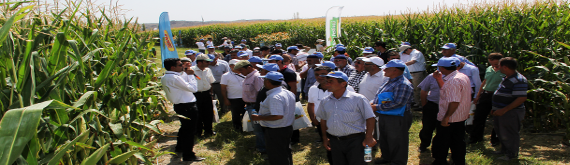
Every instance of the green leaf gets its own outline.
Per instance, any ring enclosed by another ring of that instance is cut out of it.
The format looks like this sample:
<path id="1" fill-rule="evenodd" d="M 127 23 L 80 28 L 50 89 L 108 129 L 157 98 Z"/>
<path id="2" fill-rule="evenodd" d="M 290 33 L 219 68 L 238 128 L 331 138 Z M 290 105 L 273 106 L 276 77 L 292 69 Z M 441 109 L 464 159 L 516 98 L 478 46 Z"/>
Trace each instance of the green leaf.
<path id="1" fill-rule="evenodd" d="M 17 109 L 12 109 L 5 113 L 0 123 L 0 147 L 0 165 L 11 165 L 21 154 L 24 148 L 35 134 L 39 123 L 42 112 L 45 109 L 75 108 L 55 100 L 50 100 L 26 107 Z"/>
<path id="2" fill-rule="evenodd" d="M 0 47 L 3 45 L 4 41 L 9 33 L 10 33 L 10 30 L 15 21 L 17 21 L 24 17 L 27 13 L 21 14 L 23 12 L 34 7 L 31 5 L 22 8 L 12 15 L 4 24 L 0 29 Z"/>
<path id="3" fill-rule="evenodd" d="M 110 143 L 108 143 L 94 152 L 87 158 L 82 161 L 81 165 L 96 165 L 99 160 L 100 160 L 102 156 L 106 154 L 106 152 L 108 149 L 110 145 Z"/>
<path id="4" fill-rule="evenodd" d="M 134 150 L 127 152 L 112 158 L 112 159 L 109 160 L 108 164 L 119 164 L 125 162 L 127 160 L 136 153 L 139 151 L 137 150 Z"/>
<path id="5" fill-rule="evenodd" d="M 69 149 L 78 141 L 83 138 L 88 136 L 89 135 L 89 131 L 86 131 L 82 133 L 72 141 L 66 144 L 62 147 L 56 151 L 56 153 L 52 159 L 48 162 L 48 165 L 56 165 L 60 163 L 60 160 Z"/>
<path id="6" fill-rule="evenodd" d="M 81 106 L 89 99 L 91 95 L 95 95 L 95 97 L 97 96 L 97 92 L 95 91 L 89 91 L 87 92 L 80 97 L 79 100 L 76 101 L 73 105 L 73 107 L 79 108 Z"/>

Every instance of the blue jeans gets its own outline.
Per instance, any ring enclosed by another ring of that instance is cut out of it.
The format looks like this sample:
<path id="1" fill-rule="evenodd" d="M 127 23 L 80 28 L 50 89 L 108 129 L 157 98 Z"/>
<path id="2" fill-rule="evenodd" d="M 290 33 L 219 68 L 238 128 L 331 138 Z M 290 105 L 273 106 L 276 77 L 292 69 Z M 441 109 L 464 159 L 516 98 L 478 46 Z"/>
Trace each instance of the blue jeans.
<path id="1" fill-rule="evenodd" d="M 256 136 L 256 147 L 259 152 L 264 152 L 266 151 L 265 144 L 265 138 L 264 133 L 260 124 L 253 124 L 254 132 L 254 133 Z M 245 109 L 246 109 L 248 113 L 250 118 L 251 118 L 252 110 L 254 109 L 254 105 L 247 105 Z M 259 112 L 259 110 L 255 110 L 258 112 Z"/>

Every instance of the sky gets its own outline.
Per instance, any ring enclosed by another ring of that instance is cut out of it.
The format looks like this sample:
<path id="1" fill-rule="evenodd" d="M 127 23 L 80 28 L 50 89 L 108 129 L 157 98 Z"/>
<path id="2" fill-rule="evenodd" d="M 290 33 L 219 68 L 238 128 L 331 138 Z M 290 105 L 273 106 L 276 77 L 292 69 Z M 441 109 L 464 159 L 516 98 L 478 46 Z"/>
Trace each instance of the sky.
<path id="1" fill-rule="evenodd" d="M 120 9 L 124 9 L 127 18 L 138 17 L 138 23 L 158 23 L 159 17 L 162 12 L 168 12 L 170 20 L 201 21 L 203 16 L 204 21 L 230 21 L 239 20 L 268 19 L 275 20 L 292 19 L 294 14 L 298 12 L 300 18 L 310 18 L 323 17 L 331 6 L 344 6 L 341 14 L 342 17 L 355 16 L 361 16 L 397 14 L 425 11 L 429 9 L 433 9 L 443 5 L 449 6 L 458 5 L 468 5 L 482 0 L 467 0 L 287 0 L 283 1 L 267 0 L 164 0 L 96 0 L 96 3 L 108 5 L 111 3 L 121 5 Z M 524 0 L 513 0 L 516 1 L 526 1 Z"/>

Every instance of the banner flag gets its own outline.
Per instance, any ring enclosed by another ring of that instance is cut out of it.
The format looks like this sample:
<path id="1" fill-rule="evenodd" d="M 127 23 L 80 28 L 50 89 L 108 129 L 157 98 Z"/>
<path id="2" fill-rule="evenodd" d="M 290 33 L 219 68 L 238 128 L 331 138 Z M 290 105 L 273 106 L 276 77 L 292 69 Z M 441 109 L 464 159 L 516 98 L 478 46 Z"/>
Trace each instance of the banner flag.
<path id="1" fill-rule="evenodd" d="M 341 36 L 341 12 L 344 6 L 333 6 L 327 11 L 326 16 L 326 43 L 327 47 L 329 46 L 333 46 L 333 47 L 337 44 L 335 40 L 333 39 L 338 38 Z"/>
<path id="2" fill-rule="evenodd" d="M 178 54 L 177 53 L 176 48 L 173 42 L 172 31 L 171 33 L 170 23 L 169 19 L 168 12 L 164 12 L 160 15 L 159 22 L 159 33 L 160 37 L 161 55 L 162 63 L 165 59 L 170 58 L 179 58 Z M 164 68 L 164 63 L 163 66 Z"/>

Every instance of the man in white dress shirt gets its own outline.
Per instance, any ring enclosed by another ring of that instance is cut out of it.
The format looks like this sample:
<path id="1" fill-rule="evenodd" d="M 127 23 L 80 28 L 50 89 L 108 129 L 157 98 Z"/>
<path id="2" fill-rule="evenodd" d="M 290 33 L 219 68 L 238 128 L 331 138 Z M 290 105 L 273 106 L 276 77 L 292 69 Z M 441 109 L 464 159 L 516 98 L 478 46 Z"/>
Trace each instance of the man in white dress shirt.
<path id="1" fill-rule="evenodd" d="M 420 97 L 421 89 L 417 86 L 424 80 L 427 75 L 426 69 L 425 66 L 425 59 L 422 53 L 416 49 L 412 48 L 410 43 L 408 42 L 403 42 L 399 49 L 400 49 L 400 58 L 407 66 L 411 75 L 413 77 L 412 81 L 411 79 L 414 90 L 414 102 L 415 102 L 414 106 L 416 107 L 420 107 L 421 109 L 421 102 Z"/>
<path id="2" fill-rule="evenodd" d="M 197 127 L 196 125 L 197 130 L 196 135 L 201 138 L 203 132 L 205 137 L 211 136 L 215 134 L 212 129 L 213 110 L 212 95 L 212 89 L 211 91 L 212 84 L 215 80 L 215 79 L 209 67 L 208 69 L 209 63 L 213 60 L 203 53 L 196 58 L 197 65 L 190 68 L 194 70 L 197 81 L 198 90 L 194 94 L 197 100 L 197 105 L 199 112 L 199 121 Z"/>
<path id="3" fill-rule="evenodd" d="M 183 65 L 180 59 L 176 58 L 169 58 L 164 60 L 164 65 L 167 70 L 165 74 L 161 79 L 162 87 L 165 92 L 167 99 L 173 103 L 174 111 L 179 115 L 187 117 L 189 119 L 180 118 L 181 125 L 179 131 L 178 130 L 177 144 L 175 148 L 175 152 L 182 152 L 183 161 L 200 161 L 205 159 L 197 156 L 193 150 L 194 142 L 194 136 L 196 125 L 198 118 L 198 111 L 196 105 L 196 98 L 192 93 L 197 91 L 197 83 L 193 76 L 194 72 L 193 70 Z M 185 73 L 187 76 L 181 76 L 181 73 Z M 184 79 L 188 77 L 188 81 Z M 191 66 L 187 64 L 186 66 Z"/>
<path id="4" fill-rule="evenodd" d="M 225 105 L 231 108 L 232 117 L 232 121 L 233 125 L 237 132 L 242 132 L 242 125 L 241 121 L 245 112 L 245 103 L 242 98 L 242 93 L 243 89 L 242 86 L 245 76 L 241 75 L 238 73 L 234 72 L 234 66 L 239 60 L 234 59 L 229 61 L 229 65 L 231 70 L 227 73 L 223 74 L 220 81 L 222 94 L 224 98 Z"/>

